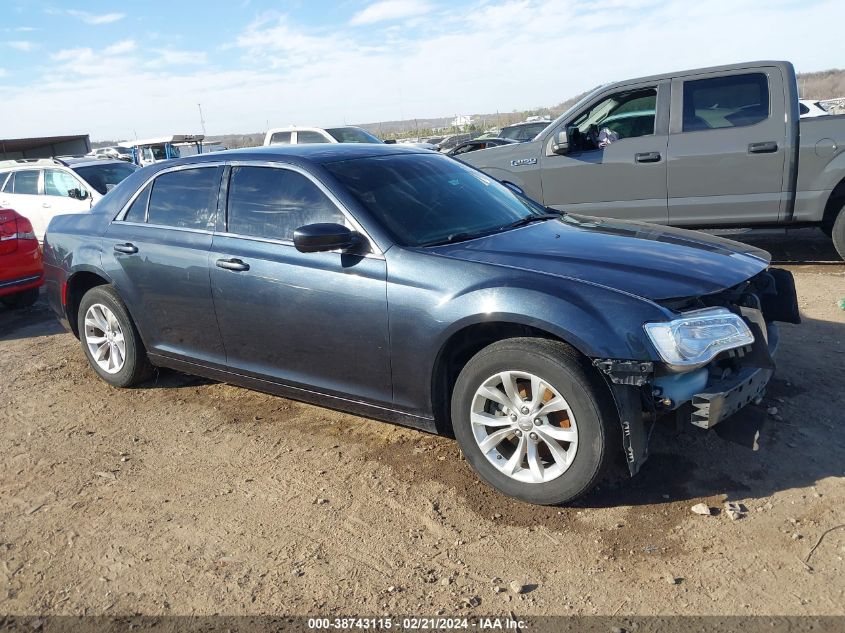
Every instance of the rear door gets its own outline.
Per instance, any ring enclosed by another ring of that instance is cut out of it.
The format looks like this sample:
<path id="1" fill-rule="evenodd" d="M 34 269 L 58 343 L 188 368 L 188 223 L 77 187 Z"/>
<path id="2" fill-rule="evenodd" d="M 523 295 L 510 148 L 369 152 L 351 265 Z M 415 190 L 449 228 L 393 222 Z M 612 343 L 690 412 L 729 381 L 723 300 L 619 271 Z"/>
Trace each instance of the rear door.
<path id="1" fill-rule="evenodd" d="M 668 180 L 669 204 L 669 220 L 672 225 L 737 225 L 777 221 L 788 200 L 784 178 L 787 163 L 788 129 L 784 111 L 784 82 L 779 69 L 774 66 L 677 78 L 672 81 L 672 113 L 670 123 Z"/>
<path id="2" fill-rule="evenodd" d="M 172 168 L 162 171 L 138 193 L 126 209 L 109 226 L 104 236 L 103 263 L 135 320 L 147 348 L 151 353 L 189 360 L 198 360 L 221 367 L 225 367 L 225 356 L 215 314 L 210 287 L 208 261 L 213 231 L 217 216 L 218 196 L 222 166 L 203 164 Z"/>
<path id="3" fill-rule="evenodd" d="M 543 200 L 546 205 L 562 210 L 589 215 L 648 221 L 665 224 L 668 220 L 666 173 L 666 153 L 668 137 L 669 82 L 634 85 L 598 97 L 564 125 L 570 136 L 569 152 L 561 156 L 550 151 L 551 140 L 546 141 L 547 146 L 541 159 L 541 169 Z M 600 134 L 607 128 L 616 133 L 607 144 L 600 141 Z M 631 119 L 636 119 L 637 125 L 621 125 Z M 563 128 L 554 131 L 551 138 L 555 138 Z"/>
<path id="4" fill-rule="evenodd" d="M 42 243 L 49 219 L 47 214 L 46 201 L 43 196 L 42 169 L 21 169 L 13 171 L 7 180 L 0 196 L 6 207 L 13 209 L 31 221 L 37 240 Z"/>
<path id="5" fill-rule="evenodd" d="M 294 230 L 309 223 L 330 222 L 355 226 L 331 194 L 307 173 L 291 166 L 263 166 L 248 164 L 233 165 L 228 182 L 227 228 L 214 236 L 210 273 L 215 306 L 230 370 L 295 387 L 350 397 L 390 407 L 392 396 L 389 360 L 385 260 L 372 252 L 360 255 L 332 252 L 300 253 L 292 243 Z"/>

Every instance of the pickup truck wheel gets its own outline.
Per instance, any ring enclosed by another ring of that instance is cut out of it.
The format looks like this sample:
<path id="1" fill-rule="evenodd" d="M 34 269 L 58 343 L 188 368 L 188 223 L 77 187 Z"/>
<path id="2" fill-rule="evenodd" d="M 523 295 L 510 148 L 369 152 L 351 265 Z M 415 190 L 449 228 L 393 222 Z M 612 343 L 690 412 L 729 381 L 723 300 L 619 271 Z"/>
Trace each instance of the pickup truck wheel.
<path id="1" fill-rule="evenodd" d="M 840 257 L 845 261 L 845 205 L 840 211 L 832 227 L 831 235 L 834 245 Z"/>
<path id="2" fill-rule="evenodd" d="M 7 308 L 11 310 L 29 307 L 35 304 L 39 296 L 39 288 L 33 288 L 0 298 L 0 302 Z"/>
<path id="3" fill-rule="evenodd" d="M 597 378 L 592 375 L 574 350 L 561 342 L 528 338 L 514 338 L 491 344 L 472 358 L 462 370 L 456 382 L 452 399 L 453 430 L 466 459 L 484 481 L 506 494 L 534 504 L 553 505 L 571 501 L 587 492 L 595 485 L 610 462 L 619 432 L 618 421 Z"/>
<path id="4" fill-rule="evenodd" d="M 78 329 L 82 346 L 90 365 L 103 380 L 116 387 L 127 387 L 146 380 L 152 373 L 152 366 L 147 358 L 143 344 L 124 304 L 113 288 L 107 285 L 93 287 L 84 295 L 80 304 L 78 315 Z"/>

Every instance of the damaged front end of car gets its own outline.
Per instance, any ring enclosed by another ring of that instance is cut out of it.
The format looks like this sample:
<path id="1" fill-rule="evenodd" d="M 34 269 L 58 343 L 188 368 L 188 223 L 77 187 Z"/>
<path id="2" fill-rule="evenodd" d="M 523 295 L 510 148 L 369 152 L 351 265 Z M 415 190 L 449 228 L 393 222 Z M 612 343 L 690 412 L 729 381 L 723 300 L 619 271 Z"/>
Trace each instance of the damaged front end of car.
<path id="1" fill-rule="evenodd" d="M 648 362 L 619 359 L 594 359 L 593 363 L 602 373 L 613 396 L 620 417 L 624 450 L 630 474 L 635 475 L 648 457 L 649 426 L 659 418 L 672 415 L 679 426 L 690 424 L 705 429 L 712 428 L 747 405 L 762 398 L 775 369 L 774 357 L 778 346 L 778 322 L 798 324 L 800 320 L 794 281 L 791 272 L 782 269 L 770 268 L 733 287 L 706 296 L 677 298 L 658 302 L 674 314 L 672 320 L 642 324 L 645 332 L 660 361 Z"/>

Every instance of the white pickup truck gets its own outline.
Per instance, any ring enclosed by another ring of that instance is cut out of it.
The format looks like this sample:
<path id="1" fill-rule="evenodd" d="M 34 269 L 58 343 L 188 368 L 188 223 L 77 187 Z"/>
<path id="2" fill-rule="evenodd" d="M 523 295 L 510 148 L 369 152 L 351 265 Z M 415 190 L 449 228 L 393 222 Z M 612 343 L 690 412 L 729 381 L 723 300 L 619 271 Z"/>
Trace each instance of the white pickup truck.
<path id="1" fill-rule="evenodd" d="M 797 83 L 792 63 L 780 61 L 761 61 L 658 75 L 605 85 L 588 94 L 527 143 L 502 146 L 462 155 L 459 159 L 518 189 L 549 207 L 586 215 L 616 217 L 694 228 L 783 226 L 818 226 L 832 237 L 840 256 L 845 256 L 845 115 L 800 119 Z"/>

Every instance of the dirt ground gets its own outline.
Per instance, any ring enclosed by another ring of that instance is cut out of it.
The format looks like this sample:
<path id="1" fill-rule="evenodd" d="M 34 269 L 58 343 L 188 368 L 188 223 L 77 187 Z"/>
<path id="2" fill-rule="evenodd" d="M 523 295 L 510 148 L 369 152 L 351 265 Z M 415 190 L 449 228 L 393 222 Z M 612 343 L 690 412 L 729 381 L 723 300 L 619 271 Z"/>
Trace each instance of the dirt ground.
<path id="1" fill-rule="evenodd" d="M 117 391 L 89 370 L 77 340 L 60 329 L 43 301 L 23 313 L 0 310 L 0 611 L 5 614 L 476 614 L 845 614 L 845 528 L 829 532 L 804 563 L 823 532 L 845 522 L 845 394 L 845 312 L 836 305 L 845 295 L 845 268 L 825 240 L 809 233 L 742 237 L 771 250 L 795 272 L 804 324 L 782 326 L 778 370 L 764 402 L 726 423 L 722 433 L 656 427 L 650 457 L 639 477 L 603 487 L 571 508 L 537 508 L 506 498 L 478 482 L 451 440 L 171 372 L 140 388 Z M 743 519 L 731 520 L 723 510 L 724 501 L 738 501 L 748 509 Z M 721 511 L 710 518 L 693 514 L 690 508 L 701 501 Z M 753 451 L 749 439 L 759 423 L 763 425 Z"/>

